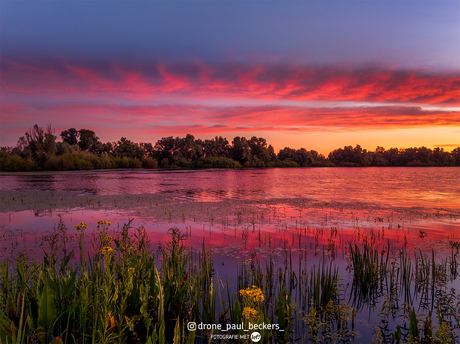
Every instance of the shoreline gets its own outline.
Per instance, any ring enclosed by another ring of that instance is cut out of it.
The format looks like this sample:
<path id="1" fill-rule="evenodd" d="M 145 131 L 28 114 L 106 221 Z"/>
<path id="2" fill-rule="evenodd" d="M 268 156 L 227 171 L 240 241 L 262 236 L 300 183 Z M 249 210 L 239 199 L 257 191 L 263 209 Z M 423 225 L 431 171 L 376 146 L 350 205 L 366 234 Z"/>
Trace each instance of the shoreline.
<path id="1" fill-rule="evenodd" d="M 50 174 L 75 173 L 79 173 L 83 174 L 88 173 L 106 173 L 119 172 L 134 173 L 139 172 L 143 173 L 148 172 L 156 173 L 171 172 L 190 172 L 211 171 L 234 170 L 238 171 L 245 170 L 255 170 L 278 169 L 310 169 L 333 168 L 340 168 L 351 169 L 356 168 L 360 169 L 375 168 L 379 169 L 384 168 L 460 168 L 460 165 L 444 165 L 440 166 L 428 165 L 415 165 L 411 166 L 405 165 L 392 165 L 382 166 L 374 165 L 364 166 L 358 165 L 354 166 L 348 165 L 331 165 L 329 166 L 275 166 L 253 167 L 243 167 L 201 168 L 153 168 L 155 169 L 139 167 L 141 168 L 111 168 L 91 169 L 57 170 L 43 170 L 21 171 L 0 171 L 0 176 L 12 176 Z"/>

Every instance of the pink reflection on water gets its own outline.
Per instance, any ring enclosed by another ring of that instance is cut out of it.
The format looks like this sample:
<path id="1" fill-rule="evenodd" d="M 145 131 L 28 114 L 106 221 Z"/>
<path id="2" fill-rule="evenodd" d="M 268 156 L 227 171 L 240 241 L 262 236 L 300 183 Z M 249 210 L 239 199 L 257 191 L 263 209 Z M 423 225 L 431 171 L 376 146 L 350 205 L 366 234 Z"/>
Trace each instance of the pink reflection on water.
<path id="1" fill-rule="evenodd" d="M 306 168 L 223 170 L 165 171 L 134 170 L 116 171 L 74 171 L 55 173 L 35 173 L 19 175 L 1 174 L 0 190 L 30 191 L 34 190 L 53 191 L 76 191 L 79 196 L 94 195 L 135 195 L 152 194 L 171 197 L 176 200 L 199 200 L 204 202 L 228 199 L 264 200 L 276 198 L 295 198 L 352 203 L 364 203 L 376 205 L 407 208 L 418 207 L 431 210 L 441 208 L 460 211 L 460 187 L 458 181 L 460 171 L 459 167 L 430 168 L 404 167 L 369 167 L 365 168 Z"/>
<path id="2" fill-rule="evenodd" d="M 390 246 L 395 254 L 399 249 L 430 251 L 434 249 L 437 253 L 448 253 L 450 249 L 449 242 L 460 241 L 460 223 L 458 219 L 438 218 L 424 219 L 405 216 L 389 211 L 383 211 L 376 215 L 370 212 L 327 208 L 303 209 L 281 205 L 272 205 L 267 208 L 264 216 L 253 217 L 236 215 L 219 222 L 205 223 L 185 220 L 178 222 L 159 221 L 153 218 L 130 216 L 123 212 L 111 210 L 101 211 L 81 209 L 45 211 L 26 211 L 7 213 L 0 213 L 0 257 L 14 257 L 21 251 L 39 259 L 47 248 L 46 236 L 58 231 L 59 223 L 61 219 L 67 230 L 68 242 L 67 250 L 78 250 L 77 232 L 74 226 L 82 222 L 88 224 L 85 239 L 85 248 L 91 251 L 91 237 L 96 234 L 98 220 L 107 220 L 111 222 L 109 234 L 115 237 L 120 236 L 122 226 L 132 218 L 131 227 L 144 227 L 154 249 L 170 240 L 171 236 L 167 231 L 173 227 L 178 227 L 185 236 L 185 243 L 195 249 L 201 249 L 204 244 L 213 250 L 220 263 L 234 265 L 250 258 L 253 252 L 263 259 L 272 255 L 280 257 L 287 252 L 291 254 L 340 260 L 346 257 L 351 242 L 361 245 L 367 243 L 384 248 Z"/>

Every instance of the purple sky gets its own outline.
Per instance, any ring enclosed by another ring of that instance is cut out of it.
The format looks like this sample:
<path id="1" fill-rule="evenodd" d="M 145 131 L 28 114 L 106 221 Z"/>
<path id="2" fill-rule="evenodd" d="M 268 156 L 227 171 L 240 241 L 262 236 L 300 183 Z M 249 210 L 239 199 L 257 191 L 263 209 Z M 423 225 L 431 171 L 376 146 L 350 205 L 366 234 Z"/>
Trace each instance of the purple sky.
<path id="1" fill-rule="evenodd" d="M 43 126 L 51 122 L 57 133 L 71 127 L 93 129 L 104 142 L 126 136 L 135 141 L 154 142 L 162 136 L 191 134 L 204 138 L 222 135 L 230 139 L 237 135 L 264 137 L 278 149 L 285 147 L 315 149 L 325 153 L 340 146 L 358 143 L 371 150 L 377 145 L 406 147 L 419 145 L 451 147 L 460 143 L 460 1 L 306 1 L 302 2 L 258 1 L 217 2 L 203 1 L 170 2 L 36 1 L 32 2 L 0 1 L 1 108 L 0 145 L 15 145 L 19 136 L 36 123 Z"/>

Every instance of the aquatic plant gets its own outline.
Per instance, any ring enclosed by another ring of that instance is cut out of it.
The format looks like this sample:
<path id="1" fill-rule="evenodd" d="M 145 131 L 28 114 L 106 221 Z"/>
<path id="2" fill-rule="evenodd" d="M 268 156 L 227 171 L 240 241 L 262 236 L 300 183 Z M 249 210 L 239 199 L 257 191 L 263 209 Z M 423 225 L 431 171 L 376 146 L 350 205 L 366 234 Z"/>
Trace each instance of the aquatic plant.
<path id="1" fill-rule="evenodd" d="M 455 289 L 449 288 L 449 281 L 456 278 L 452 270 L 458 256 L 458 248 L 452 245 L 448 255 L 439 258 L 434 251 L 428 254 L 421 251 L 411 254 L 406 250 L 397 250 L 389 244 L 382 250 L 371 237 L 362 236 L 364 246 L 346 244 L 335 226 L 330 232 L 319 229 L 295 228 L 295 239 L 310 230 L 311 238 L 303 237 L 304 246 L 315 244 L 316 260 L 312 262 L 305 251 L 298 249 L 298 263 L 293 249 L 280 250 L 278 258 L 271 254 L 265 260 L 255 251 L 239 266 L 236 284 L 222 280 L 214 266 L 214 254 L 204 245 L 198 250 L 184 244 L 188 233 L 175 228 L 169 230 L 170 240 L 163 242 L 154 252 L 144 227 L 133 228 L 130 221 L 115 232 L 108 221 L 99 221 L 91 237 L 92 251 L 85 250 L 84 239 L 88 226 L 83 223 L 76 225 L 76 237 L 62 238 L 69 232 L 57 229 L 45 238 L 43 261 L 34 261 L 23 252 L 13 259 L 4 259 L 0 264 L 0 341 L 11 343 L 185 343 L 206 343 L 212 331 L 187 331 L 186 322 L 217 324 L 270 323 L 278 324 L 281 331 L 261 330 L 264 343 L 296 341 L 303 342 L 323 342 L 350 341 L 356 336 L 355 325 L 361 308 L 375 309 L 374 342 L 396 342 L 445 343 L 458 341 L 460 325 L 460 299 Z M 350 248 L 349 269 L 352 279 L 351 290 L 342 279 L 331 255 L 331 246 L 337 252 Z M 68 250 L 73 239 L 81 254 L 77 258 Z M 63 254 L 63 240 L 69 243 L 67 253 Z M 260 245 L 267 245 L 269 240 L 261 240 Z M 289 232 L 284 239 L 291 240 Z"/>

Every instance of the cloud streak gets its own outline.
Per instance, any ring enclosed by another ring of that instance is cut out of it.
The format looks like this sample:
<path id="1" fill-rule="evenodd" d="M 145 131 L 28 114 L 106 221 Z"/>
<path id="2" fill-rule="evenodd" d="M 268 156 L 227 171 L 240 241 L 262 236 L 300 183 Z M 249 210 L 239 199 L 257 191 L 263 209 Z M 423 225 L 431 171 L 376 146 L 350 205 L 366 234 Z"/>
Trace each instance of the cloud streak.
<path id="1" fill-rule="evenodd" d="M 48 122 L 52 122 L 59 130 L 71 127 L 83 127 L 90 123 L 104 131 L 114 127 L 123 128 L 127 126 L 134 126 L 144 134 L 170 135 L 199 134 L 246 131 L 288 131 L 297 132 L 320 131 L 350 131 L 355 130 L 417 128 L 437 126 L 460 126 L 460 113 L 455 111 L 429 110 L 411 106 L 339 107 L 319 107 L 311 108 L 291 106 L 243 106 L 225 107 L 194 105 L 160 105 L 138 106 L 69 104 L 65 105 L 52 105 L 36 107 L 32 105 L 7 103 L 1 105 L 5 125 L 16 123 L 20 118 L 21 122 L 33 123 L 37 117 L 46 117 Z"/>
<path id="2" fill-rule="evenodd" d="M 123 63 L 115 61 L 97 61 L 75 62 L 64 60 L 21 60 L 2 57 L 1 62 L 2 93 L 4 98 L 34 96 L 60 98 L 75 98 L 120 97 L 140 101 L 170 96 L 199 99 L 214 97 L 229 99 L 255 99 L 272 101 L 281 100 L 333 102 L 344 101 L 413 104 L 435 104 L 439 106 L 453 106 L 460 105 L 460 71 L 441 72 L 384 68 L 379 66 L 357 67 L 349 67 L 338 65 L 313 65 L 234 63 L 211 64 L 198 61 L 186 63 L 168 63 L 159 61 L 131 63 Z"/>

